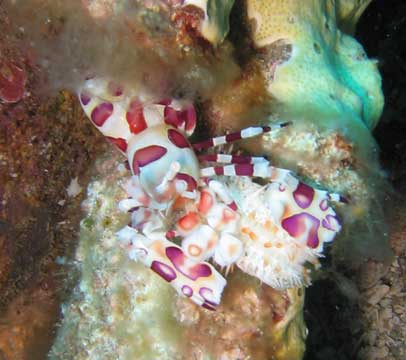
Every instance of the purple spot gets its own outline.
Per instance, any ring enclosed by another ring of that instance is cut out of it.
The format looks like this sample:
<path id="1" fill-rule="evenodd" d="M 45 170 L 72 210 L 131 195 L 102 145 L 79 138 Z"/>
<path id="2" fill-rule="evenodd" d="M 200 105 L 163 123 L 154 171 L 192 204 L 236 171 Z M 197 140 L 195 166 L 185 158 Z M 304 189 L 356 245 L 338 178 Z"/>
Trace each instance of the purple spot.
<path id="1" fill-rule="evenodd" d="M 151 145 L 146 147 L 145 147 L 138 150 L 134 153 L 133 164 L 133 169 L 136 168 L 134 164 L 135 162 L 138 167 L 142 167 L 154 161 L 158 160 L 164 156 L 167 152 L 167 150 L 165 147 L 157 145 Z"/>
<path id="2" fill-rule="evenodd" d="M 337 217 L 332 215 L 327 215 L 325 219 L 322 220 L 322 226 L 327 229 L 332 231 L 337 232 L 340 230 L 340 223 Z"/>
<path id="3" fill-rule="evenodd" d="M 182 292 L 185 296 L 190 297 L 193 295 L 193 291 L 191 287 L 187 285 L 184 285 L 182 288 Z"/>
<path id="4" fill-rule="evenodd" d="M 177 128 L 181 125 L 181 121 L 178 117 L 178 112 L 174 109 L 172 107 L 166 106 L 164 110 L 164 122 L 169 125 L 171 125 Z"/>
<path id="5" fill-rule="evenodd" d="M 121 138 L 117 138 L 109 137 L 107 135 L 106 139 L 108 140 L 116 146 L 123 152 L 126 152 L 127 148 L 127 143 L 125 139 Z"/>
<path id="6" fill-rule="evenodd" d="M 252 176 L 254 172 L 254 165 L 252 164 L 236 164 L 235 167 L 235 171 L 236 175 L 241 176 Z"/>
<path id="7" fill-rule="evenodd" d="M 238 207 L 235 201 L 230 202 L 232 203 L 227 204 L 229 208 L 230 207 L 232 210 L 237 211 L 238 209 Z"/>
<path id="8" fill-rule="evenodd" d="M 185 130 L 188 134 L 192 133 L 196 126 L 197 119 L 196 112 L 193 106 L 191 106 L 181 112 L 181 117 L 185 123 Z"/>
<path id="9" fill-rule="evenodd" d="M 309 207 L 313 200 L 314 194 L 314 189 L 311 187 L 301 182 L 300 182 L 297 187 L 293 194 L 295 201 L 299 207 L 303 208 L 304 209 L 308 207 Z"/>
<path id="10" fill-rule="evenodd" d="M 215 311 L 216 310 L 215 307 L 212 306 L 207 303 L 203 303 L 201 306 L 206 309 L 211 311 Z"/>
<path id="11" fill-rule="evenodd" d="M 205 300 L 203 304 L 201 305 L 206 309 L 214 311 L 219 304 L 215 302 L 212 301 L 213 297 L 213 291 L 210 289 L 206 287 L 202 287 L 199 291 L 200 296 Z"/>
<path id="12" fill-rule="evenodd" d="M 83 105 L 84 106 L 85 106 L 90 102 L 91 98 L 88 94 L 84 93 L 81 93 L 80 96 L 80 100 Z"/>
<path id="13" fill-rule="evenodd" d="M 132 162 L 132 171 L 134 175 L 138 175 L 140 174 L 140 170 L 138 165 L 137 160 L 134 155 Z"/>
<path id="14" fill-rule="evenodd" d="M 318 230 L 320 225 L 320 221 L 315 217 L 307 213 L 300 213 L 287 218 L 282 221 L 282 227 L 294 238 L 298 238 L 302 236 L 306 233 L 307 234 L 306 238 L 307 238 L 306 242 L 308 246 L 312 248 L 316 248 L 319 243 L 318 234 Z"/>
<path id="15" fill-rule="evenodd" d="M 176 278 L 176 274 L 174 270 L 169 266 L 165 264 L 158 261 L 153 261 L 151 265 L 151 269 L 163 278 L 168 282 L 172 281 Z"/>
<path id="16" fill-rule="evenodd" d="M 216 166 L 212 169 L 214 169 L 216 175 L 224 175 L 224 167 L 222 166 Z"/>
<path id="17" fill-rule="evenodd" d="M 228 134 L 227 133 L 226 138 L 225 136 L 227 142 L 231 142 L 236 141 L 242 139 L 242 136 L 240 131 L 237 132 Z"/>
<path id="18" fill-rule="evenodd" d="M 216 306 L 219 304 L 212 301 L 213 297 L 213 293 L 212 289 L 210 289 L 206 287 L 202 287 L 201 289 L 200 287 L 199 293 L 205 301 L 205 302 L 209 304 L 209 305 Z"/>
<path id="19" fill-rule="evenodd" d="M 192 191 L 196 189 L 197 187 L 197 183 L 195 179 L 191 176 L 185 173 L 179 173 L 176 175 L 176 179 L 182 180 L 186 182 L 187 184 L 187 191 Z"/>
<path id="20" fill-rule="evenodd" d="M 212 272 L 210 268 L 207 264 L 203 263 L 197 263 L 191 266 L 190 267 L 191 259 L 187 259 L 182 250 L 176 247 L 168 247 L 166 250 L 166 254 L 176 269 L 184 275 L 190 279 L 194 281 L 201 277 L 206 277 L 211 276 Z"/>
<path id="21" fill-rule="evenodd" d="M 280 192 L 284 192 L 286 189 L 286 187 L 282 184 L 279 185 L 279 190 Z"/>
<path id="22" fill-rule="evenodd" d="M 169 129 L 168 132 L 168 139 L 176 146 L 180 148 L 189 148 L 190 146 L 189 142 L 186 139 L 179 131 L 173 129 Z"/>
<path id="23" fill-rule="evenodd" d="M 328 208 L 328 203 L 327 199 L 325 199 L 321 201 L 319 206 L 322 211 L 326 211 Z"/>
<path id="24" fill-rule="evenodd" d="M 169 98 L 165 98 L 161 100 L 157 103 L 160 105 L 162 105 L 166 106 L 170 104 L 171 103 L 171 99 Z"/>
<path id="25" fill-rule="evenodd" d="M 96 126 L 102 127 L 105 122 L 111 115 L 113 112 L 113 104 L 109 103 L 102 103 L 93 109 L 93 110 L 91 114 L 91 119 Z"/>

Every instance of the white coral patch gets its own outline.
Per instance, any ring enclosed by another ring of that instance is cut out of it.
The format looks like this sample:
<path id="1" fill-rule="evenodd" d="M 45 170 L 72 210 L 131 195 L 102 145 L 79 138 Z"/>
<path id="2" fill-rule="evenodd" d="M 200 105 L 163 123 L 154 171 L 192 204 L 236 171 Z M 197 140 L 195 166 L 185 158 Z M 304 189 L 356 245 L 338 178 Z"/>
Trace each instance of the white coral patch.
<path id="1" fill-rule="evenodd" d="M 78 178 L 76 177 L 73 179 L 72 179 L 67 189 L 66 190 L 69 197 L 75 197 L 81 193 L 82 189 L 78 182 Z"/>

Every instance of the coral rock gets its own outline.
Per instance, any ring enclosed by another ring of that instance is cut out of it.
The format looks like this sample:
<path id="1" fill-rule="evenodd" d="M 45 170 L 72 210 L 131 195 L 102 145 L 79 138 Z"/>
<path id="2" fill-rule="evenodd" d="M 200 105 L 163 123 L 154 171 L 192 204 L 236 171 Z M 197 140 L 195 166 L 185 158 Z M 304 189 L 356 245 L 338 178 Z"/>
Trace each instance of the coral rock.
<path id="1" fill-rule="evenodd" d="M 367 1 L 341 1 L 323 2 L 317 1 L 275 0 L 271 1 L 249 0 L 247 4 L 249 21 L 252 29 L 252 37 L 256 47 L 261 48 L 264 66 L 263 71 L 268 80 L 268 90 L 278 105 L 277 108 L 281 113 L 310 118 L 317 122 L 347 121 L 351 123 L 362 122 L 370 129 L 374 128 L 381 114 L 383 106 L 383 96 L 381 88 L 381 78 L 377 69 L 376 61 L 368 59 L 362 47 L 355 39 L 341 31 L 339 26 L 346 21 L 353 27 L 362 10 L 367 6 Z"/>

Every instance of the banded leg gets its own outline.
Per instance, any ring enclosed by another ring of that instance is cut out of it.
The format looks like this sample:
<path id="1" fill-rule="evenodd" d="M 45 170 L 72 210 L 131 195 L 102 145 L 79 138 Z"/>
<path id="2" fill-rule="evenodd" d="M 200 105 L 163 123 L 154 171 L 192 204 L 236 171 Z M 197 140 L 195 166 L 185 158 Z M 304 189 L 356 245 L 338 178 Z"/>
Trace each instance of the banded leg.
<path id="1" fill-rule="evenodd" d="M 129 252 L 130 257 L 140 261 L 173 286 L 178 293 L 189 298 L 197 304 L 210 310 L 214 310 L 220 303 L 221 297 L 226 281 L 220 273 L 211 265 L 205 262 L 200 262 L 187 257 L 182 249 L 178 246 L 165 238 L 162 233 L 149 234 L 148 237 L 139 234 L 136 230 L 126 227 L 117 234 L 121 240 L 124 248 Z"/>
<path id="2" fill-rule="evenodd" d="M 263 157 L 256 157 L 243 155 L 221 154 L 204 154 L 202 155 L 198 155 L 198 159 L 203 162 L 203 161 L 220 163 L 231 164 L 251 164 L 260 163 L 266 161 L 268 161 Z"/>
<path id="3" fill-rule="evenodd" d="M 268 161 L 263 161 L 263 162 L 252 164 L 234 164 L 230 165 L 209 167 L 201 169 L 200 172 L 202 177 L 219 176 L 241 176 L 258 177 L 268 179 L 273 182 L 276 182 L 286 184 L 292 188 L 296 188 L 299 182 L 292 174 L 289 170 L 274 167 L 270 165 Z"/>
<path id="4" fill-rule="evenodd" d="M 212 138 L 191 145 L 197 151 L 226 144 L 243 139 L 245 139 L 258 136 L 268 132 L 288 126 L 291 123 L 287 123 L 289 122 L 270 126 L 261 126 L 249 127 L 236 132 L 230 133 L 226 135 Z"/>

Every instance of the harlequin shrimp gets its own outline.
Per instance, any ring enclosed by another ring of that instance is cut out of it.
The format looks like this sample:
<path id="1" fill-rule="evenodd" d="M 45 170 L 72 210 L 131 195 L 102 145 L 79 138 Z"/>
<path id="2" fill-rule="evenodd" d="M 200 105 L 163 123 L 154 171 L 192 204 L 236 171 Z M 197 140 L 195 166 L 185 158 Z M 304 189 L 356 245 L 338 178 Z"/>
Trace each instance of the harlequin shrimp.
<path id="1" fill-rule="evenodd" d="M 131 259 L 140 261 L 171 284 L 179 293 L 192 299 L 196 303 L 212 311 L 219 304 L 226 280 L 208 261 L 211 257 L 217 265 L 227 269 L 236 264 L 244 271 L 275 287 L 297 285 L 299 281 L 283 281 L 283 270 L 273 277 L 269 274 L 279 269 L 272 265 L 272 255 L 269 251 L 270 238 L 278 233 L 286 235 L 291 243 L 298 248 L 304 248 L 310 253 L 320 253 L 324 242 L 331 241 L 340 229 L 340 225 L 328 201 L 340 201 L 340 196 L 311 188 L 295 178 L 290 171 L 273 167 L 265 158 L 227 154 L 195 154 L 201 151 L 243 139 L 256 136 L 285 127 L 286 123 L 273 126 L 255 126 L 222 136 L 191 144 L 187 139 L 195 130 L 197 119 L 194 107 L 189 101 L 172 99 L 159 100 L 141 91 L 137 92 L 101 78 L 93 78 L 86 81 L 79 92 L 80 102 L 85 112 L 95 126 L 126 156 L 133 176 L 126 183 L 124 187 L 129 197 L 119 203 L 120 209 L 131 213 L 131 222 L 117 234 Z M 265 179 L 269 184 L 263 188 L 249 180 L 252 186 L 263 192 L 261 200 L 265 222 L 249 212 L 250 195 L 244 192 L 236 179 L 241 177 L 256 177 Z M 301 265 L 310 258 L 305 256 L 294 258 L 288 254 L 286 258 Z M 255 265 L 255 260 L 265 248 L 268 252 Z M 215 166 L 201 167 L 208 163 L 216 163 Z M 174 241 L 181 239 L 181 247 Z M 300 274 L 294 273 L 293 278 L 299 278 Z"/>

